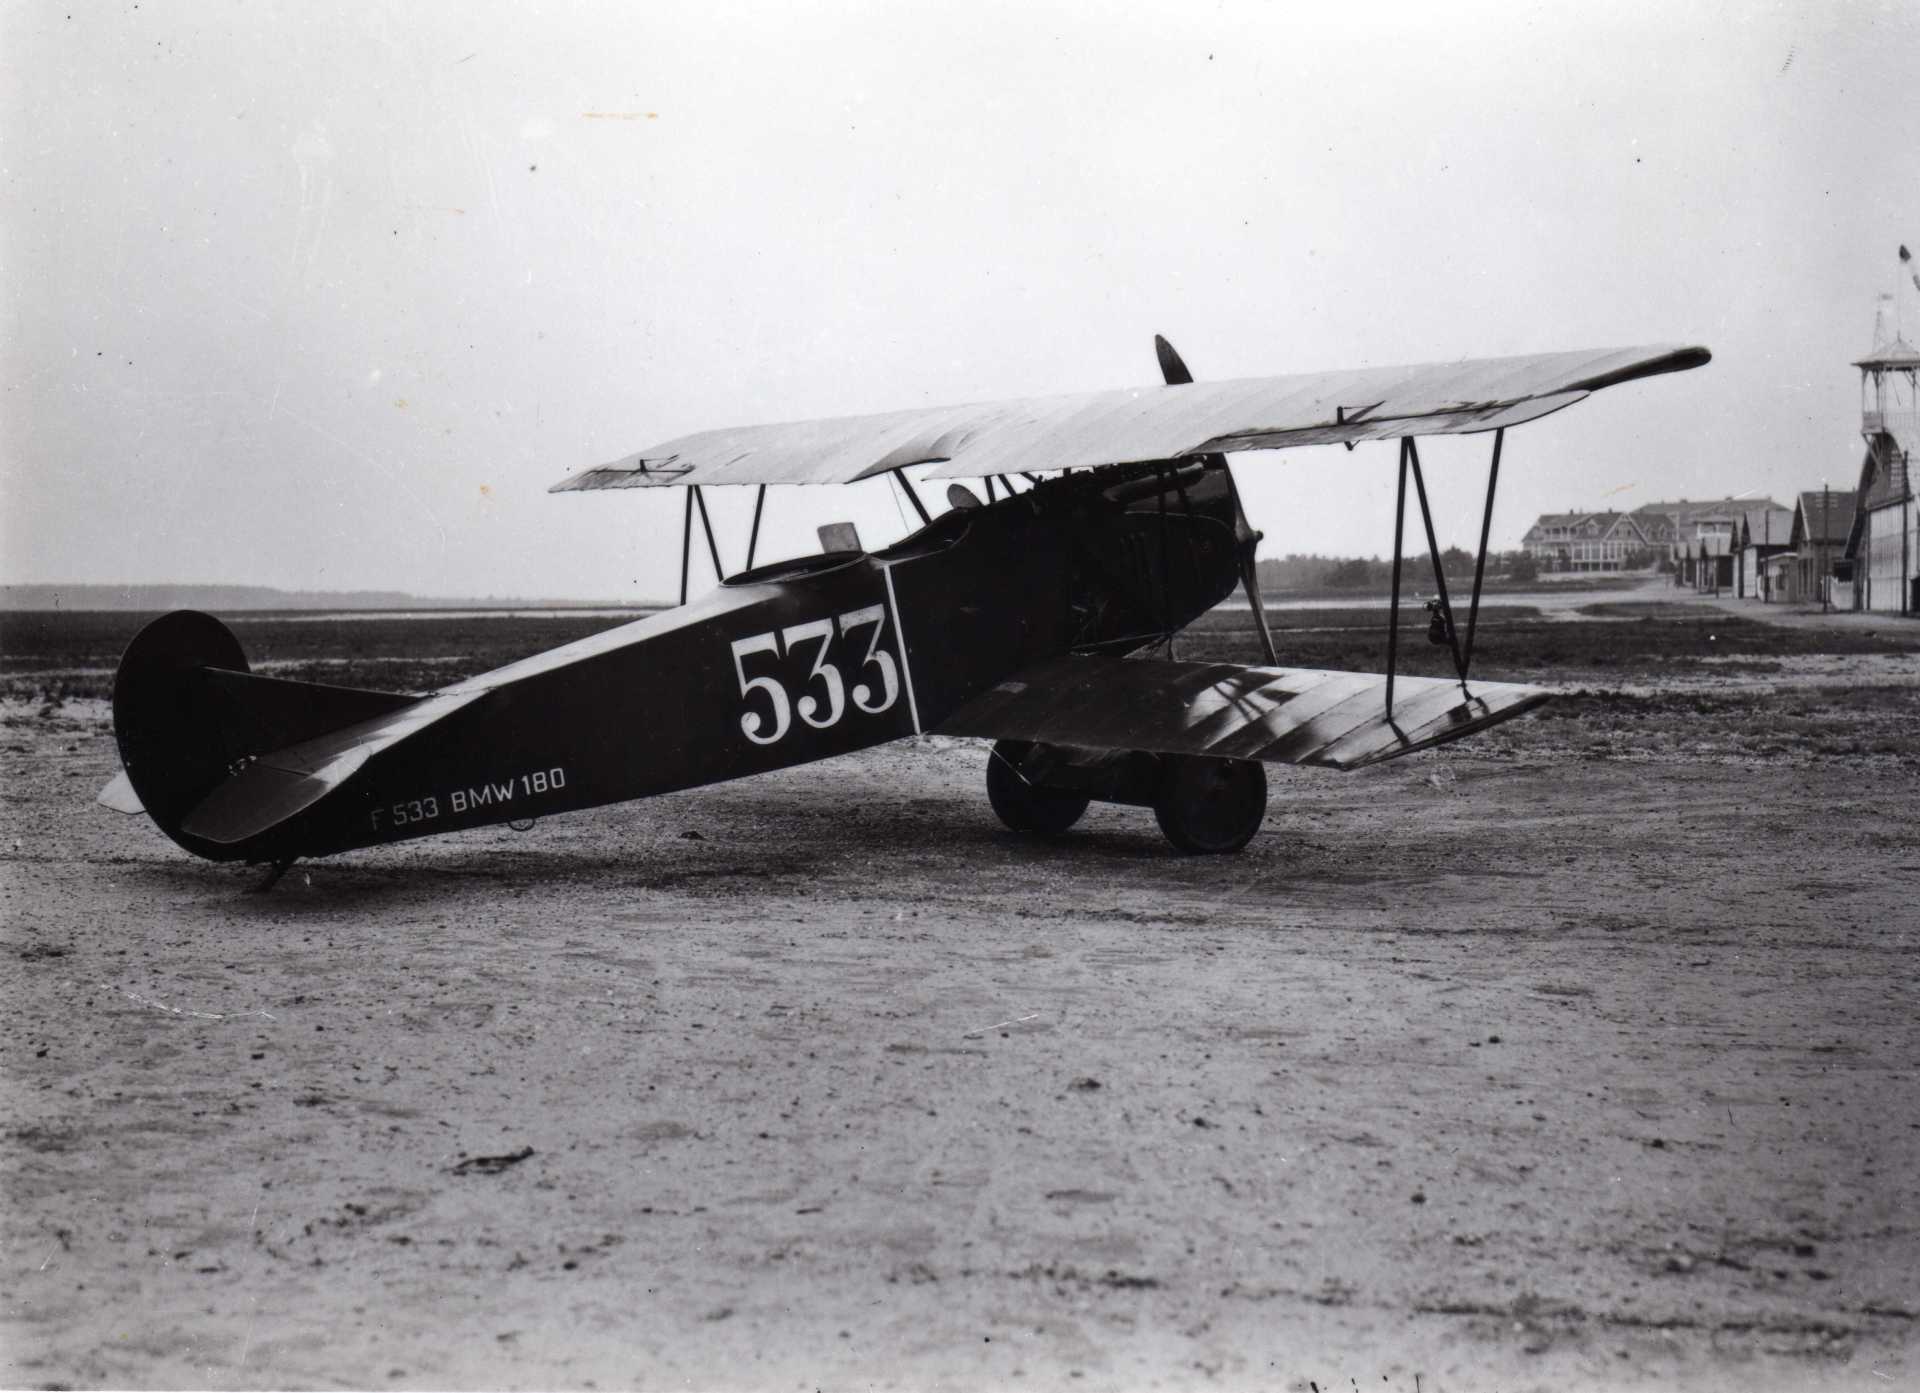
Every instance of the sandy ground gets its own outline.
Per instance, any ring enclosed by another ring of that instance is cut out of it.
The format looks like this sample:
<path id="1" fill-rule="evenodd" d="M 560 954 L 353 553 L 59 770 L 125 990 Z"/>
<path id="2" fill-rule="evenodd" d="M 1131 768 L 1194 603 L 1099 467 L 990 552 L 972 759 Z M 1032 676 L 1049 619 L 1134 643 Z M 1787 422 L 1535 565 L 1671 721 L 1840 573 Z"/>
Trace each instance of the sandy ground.
<path id="1" fill-rule="evenodd" d="M 1268 829 L 1237 859 L 1176 857 L 1143 811 L 1099 807 L 1063 842 L 1034 846 L 1000 830 L 983 801 L 981 745 L 930 738 L 742 784 L 299 867 L 269 896 L 244 893 L 255 874 L 191 861 L 145 825 L 89 806 L 115 762 L 99 709 L 12 710 L 0 755 L 0 902 L 6 966 L 0 1384 L 36 1386 L 1529 1389 L 1914 1387 L 1920 1380 L 1920 1026 L 1915 1009 L 1920 793 L 1911 762 L 1594 754 L 1567 719 L 1346 776 L 1276 769 Z"/>

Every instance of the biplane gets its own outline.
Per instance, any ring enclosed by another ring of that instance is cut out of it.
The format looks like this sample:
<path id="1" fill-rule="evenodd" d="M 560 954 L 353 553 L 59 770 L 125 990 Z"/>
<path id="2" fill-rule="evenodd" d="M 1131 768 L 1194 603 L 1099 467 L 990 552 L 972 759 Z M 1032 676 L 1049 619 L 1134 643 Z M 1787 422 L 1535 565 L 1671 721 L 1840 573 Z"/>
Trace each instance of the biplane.
<path id="1" fill-rule="evenodd" d="M 155 619 L 130 643 L 114 678 L 113 719 L 123 772 L 100 797 L 119 812 L 145 812 L 168 837 L 197 856 L 285 867 L 293 861 L 487 824 L 515 822 L 763 773 L 926 732 L 993 740 L 984 778 L 992 810 L 1015 832 L 1060 835 L 1096 800 L 1151 808 L 1168 840 L 1185 853 L 1237 852 L 1266 817 L 1266 761 L 1353 770 L 1477 732 L 1535 707 L 1546 691 L 1471 678 L 1474 639 L 1505 432 L 1606 387 L 1707 363 L 1706 348 L 1659 346 L 1199 383 L 1165 339 L 1156 339 L 1163 386 L 698 432 L 566 478 L 553 492 L 683 488 L 680 605 L 422 695 L 343 688 L 254 674 L 233 634 L 213 617 L 186 610 Z M 1382 674 L 1308 670 L 1280 665 L 1257 586 L 1256 545 L 1226 455 L 1304 445 L 1398 441 L 1392 592 Z M 768 487 L 855 484 L 872 479 L 902 490 L 922 524 L 896 544 L 868 552 L 845 525 L 824 528 L 822 553 L 753 564 Z M 1491 432 L 1492 450 L 1471 599 L 1456 624 L 1419 459 L 1418 436 Z M 1428 636 L 1451 649 L 1451 678 L 1396 675 L 1407 480 L 1414 483 L 1437 588 Z M 745 567 L 689 603 L 686 587 L 696 512 L 717 573 L 722 573 L 704 489 L 757 488 Z M 1238 587 L 1245 589 L 1265 666 L 1174 660 L 1172 637 Z M 948 482 L 946 509 L 930 512 L 907 470 L 925 466 L 918 483 Z"/>

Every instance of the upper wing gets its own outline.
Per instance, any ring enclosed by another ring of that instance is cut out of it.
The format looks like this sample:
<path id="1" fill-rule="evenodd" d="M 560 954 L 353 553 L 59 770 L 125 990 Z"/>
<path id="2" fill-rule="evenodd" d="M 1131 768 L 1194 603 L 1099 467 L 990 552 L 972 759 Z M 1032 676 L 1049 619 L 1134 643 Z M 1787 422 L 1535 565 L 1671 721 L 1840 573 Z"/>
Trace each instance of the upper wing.
<path id="1" fill-rule="evenodd" d="M 1177 458 L 1200 454 L 1422 435 L 1479 432 L 1519 424 L 1572 404 L 1594 390 L 1641 377 L 1697 367 L 1711 358 L 1705 347 L 1648 346 L 1117 390 L 708 431 L 670 440 L 555 484 L 553 491 L 676 485 L 847 483 L 909 465 L 938 462 L 934 477 L 973 477 Z"/>
<path id="2" fill-rule="evenodd" d="M 1017 739 L 1095 748 L 1128 749 L 1354 769 L 1450 741 L 1523 713 L 1549 698 L 1546 690 L 1514 684 L 1471 681 L 1466 696 L 1457 680 L 1399 676 L 1392 718 L 1385 711 L 1386 676 L 1375 674 L 1069 655 L 1043 662 L 992 688 L 935 728 L 942 734 Z"/>

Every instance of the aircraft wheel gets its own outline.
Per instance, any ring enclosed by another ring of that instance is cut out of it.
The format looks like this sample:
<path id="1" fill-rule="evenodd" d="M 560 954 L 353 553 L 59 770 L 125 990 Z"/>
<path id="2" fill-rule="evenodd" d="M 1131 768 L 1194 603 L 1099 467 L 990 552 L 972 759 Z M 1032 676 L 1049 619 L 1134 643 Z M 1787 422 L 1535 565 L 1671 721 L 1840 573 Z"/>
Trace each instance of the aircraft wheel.
<path id="1" fill-rule="evenodd" d="M 1169 757 L 1154 808 L 1159 826 L 1173 846 L 1186 853 L 1219 854 L 1238 852 L 1254 837 L 1264 819 L 1267 802 L 1267 782 L 1264 766 L 1255 761 L 1194 757 Z"/>
<path id="2" fill-rule="evenodd" d="M 1048 836 L 1062 834 L 1081 819 L 1091 800 L 1087 796 L 1034 787 L 1019 774 L 1018 767 L 1031 748 L 1030 742 L 1003 740 L 994 744 L 989 760 L 986 781 L 990 805 L 1004 825 L 1013 831 Z"/>

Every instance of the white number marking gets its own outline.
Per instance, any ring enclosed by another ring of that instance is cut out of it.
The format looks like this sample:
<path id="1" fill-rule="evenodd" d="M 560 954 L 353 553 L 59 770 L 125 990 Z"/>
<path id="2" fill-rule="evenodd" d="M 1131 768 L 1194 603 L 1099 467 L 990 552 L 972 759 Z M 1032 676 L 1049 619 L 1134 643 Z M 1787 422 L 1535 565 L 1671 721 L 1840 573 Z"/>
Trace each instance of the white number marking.
<path id="1" fill-rule="evenodd" d="M 746 711 L 740 716 L 740 725 L 749 740 L 758 745 L 771 745 L 783 737 L 790 725 L 789 701 L 785 689 L 775 677 L 763 676 L 748 679 L 743 660 L 748 656 L 762 652 L 780 656 L 776 634 L 769 632 L 734 641 L 731 646 L 734 664 L 742 696 L 747 696 L 756 688 L 766 691 L 770 703 L 773 728 L 770 734 L 762 735 L 761 730 L 764 723 L 760 712 Z"/>
<path id="2" fill-rule="evenodd" d="M 436 798 L 430 796 L 425 798 L 392 805 L 388 812 L 392 824 L 397 827 L 429 820 L 440 816 L 440 809 Z M 377 828 L 377 809 L 375 823 Z"/>
<path id="3" fill-rule="evenodd" d="M 789 627 L 782 632 L 781 641 L 790 655 L 796 642 L 817 638 L 819 644 L 809 676 L 809 680 L 817 678 L 826 682 L 828 710 L 824 718 L 814 719 L 819 704 L 811 694 L 802 695 L 795 706 L 800 716 L 807 725 L 817 729 L 825 729 L 837 723 L 845 712 L 845 692 L 841 674 L 835 666 L 826 662 L 826 654 L 834 636 L 834 623 L 829 618 Z"/>
<path id="4" fill-rule="evenodd" d="M 887 620 L 884 606 L 872 605 L 843 614 L 837 620 L 824 618 L 732 641 L 731 649 L 741 696 L 746 699 L 757 690 L 765 693 L 767 711 L 745 710 L 739 717 L 741 729 L 754 744 L 771 745 L 784 737 L 792 726 L 792 711 L 810 728 L 826 729 L 839 723 L 846 714 L 849 694 L 841 670 L 827 658 L 837 631 L 840 637 L 852 636 L 853 631 L 871 625 L 872 631 L 859 670 L 876 669 L 879 689 L 877 701 L 871 679 L 860 681 L 851 688 L 852 706 L 865 714 L 878 715 L 893 707 L 901 691 L 899 668 L 893 654 L 880 646 Z M 778 677 L 770 675 L 748 676 L 746 659 L 760 654 L 791 658 L 798 644 L 817 642 L 806 684 L 824 684 L 824 703 L 811 691 L 803 692 L 795 703 Z"/>
<path id="5" fill-rule="evenodd" d="M 866 624 L 873 624 L 873 632 L 861 667 L 878 665 L 883 696 L 876 704 L 869 704 L 872 689 L 864 682 L 854 685 L 852 696 L 855 706 L 867 714 L 879 714 L 890 708 L 897 699 L 899 688 L 898 672 L 892 654 L 878 647 L 884 629 L 885 611 L 882 605 L 874 605 L 850 612 L 840 617 L 839 622 L 843 635 Z"/>

